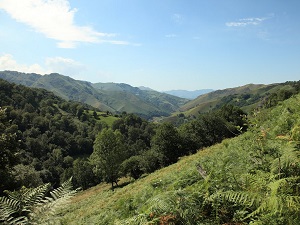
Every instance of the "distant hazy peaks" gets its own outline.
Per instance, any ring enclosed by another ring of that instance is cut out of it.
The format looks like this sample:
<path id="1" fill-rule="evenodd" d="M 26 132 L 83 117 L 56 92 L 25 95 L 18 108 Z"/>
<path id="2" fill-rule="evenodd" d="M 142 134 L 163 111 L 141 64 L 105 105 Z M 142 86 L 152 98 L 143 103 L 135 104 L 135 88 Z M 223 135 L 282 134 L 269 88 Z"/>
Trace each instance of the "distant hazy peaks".
<path id="1" fill-rule="evenodd" d="M 183 98 L 190 99 L 194 99 L 201 95 L 214 91 L 213 89 L 203 89 L 199 90 L 192 91 L 184 90 L 175 90 L 165 91 L 163 92 L 169 94 Z"/>

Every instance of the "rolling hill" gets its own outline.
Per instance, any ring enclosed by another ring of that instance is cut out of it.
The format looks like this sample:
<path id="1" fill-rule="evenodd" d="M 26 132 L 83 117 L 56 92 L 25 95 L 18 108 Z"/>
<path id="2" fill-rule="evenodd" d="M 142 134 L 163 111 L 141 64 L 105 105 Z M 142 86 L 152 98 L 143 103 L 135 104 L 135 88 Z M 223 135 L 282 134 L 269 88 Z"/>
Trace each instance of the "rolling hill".
<path id="1" fill-rule="evenodd" d="M 200 114 L 212 111 L 218 109 L 227 104 L 228 104 L 240 107 L 242 110 L 248 113 L 254 109 L 262 106 L 268 102 L 268 104 L 273 104 L 271 101 L 283 100 L 286 99 L 293 94 L 298 93 L 299 89 L 299 82 L 295 81 L 290 81 L 283 83 L 278 83 L 266 85 L 262 84 L 248 84 L 243 86 L 214 91 L 200 96 L 195 99 L 188 102 L 184 105 L 176 112 L 170 116 L 163 118 L 155 118 L 159 121 L 164 122 L 162 121 L 169 122 L 179 125 L 183 123 L 186 119 L 196 117 Z"/>
<path id="2" fill-rule="evenodd" d="M 0 78 L 12 82 L 30 87 L 43 88 L 50 91 L 63 98 L 69 100 L 77 101 L 88 104 L 103 111 L 108 111 L 118 113 L 125 111 L 128 113 L 134 113 L 148 119 L 152 118 L 154 116 L 166 116 L 177 110 L 189 100 L 151 90 L 140 90 L 139 88 L 133 87 L 127 84 L 111 83 L 99 83 L 93 84 L 89 82 L 76 80 L 69 77 L 54 73 L 47 75 L 31 74 L 12 71 L 2 71 L 0 74 Z"/>
<path id="3" fill-rule="evenodd" d="M 279 83 L 266 85 L 262 84 L 248 84 L 243 86 L 221 90 L 214 91 L 200 96 L 197 98 L 187 103 L 179 109 L 180 112 L 184 112 L 188 115 L 196 115 L 199 113 L 207 112 L 214 109 L 219 108 L 226 104 L 230 104 L 235 105 L 241 107 L 244 111 L 249 112 L 254 108 L 260 105 L 269 98 L 272 94 L 280 92 L 284 94 L 291 94 L 295 92 L 295 86 L 298 82 L 287 82 L 283 83 Z"/>

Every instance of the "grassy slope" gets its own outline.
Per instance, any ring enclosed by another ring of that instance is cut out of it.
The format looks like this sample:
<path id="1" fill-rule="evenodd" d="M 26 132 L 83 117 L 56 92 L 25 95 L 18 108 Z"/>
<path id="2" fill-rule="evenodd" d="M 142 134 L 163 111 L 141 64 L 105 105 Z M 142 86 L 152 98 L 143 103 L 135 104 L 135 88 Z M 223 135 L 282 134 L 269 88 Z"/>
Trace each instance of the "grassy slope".
<path id="1" fill-rule="evenodd" d="M 114 108 L 118 111 L 123 111 L 132 112 L 136 111 L 140 114 L 146 114 L 150 112 L 159 112 L 170 113 L 175 111 L 181 106 L 188 102 L 189 100 L 182 98 L 159 92 L 151 90 L 140 90 L 139 88 L 133 87 L 127 84 L 119 83 L 96 83 L 91 85 L 100 91 L 104 91 L 108 93 L 115 98 L 119 100 L 114 102 Z"/>
<path id="2" fill-rule="evenodd" d="M 280 83 L 278 84 L 263 85 L 261 84 L 250 84 L 239 87 L 220 90 L 214 91 L 207 94 L 202 95 L 195 99 L 187 103 L 180 108 L 179 111 L 172 113 L 172 115 L 168 117 L 162 118 L 158 121 L 177 123 L 178 121 L 178 114 L 183 113 L 186 117 L 193 116 L 198 116 L 199 113 L 203 113 L 208 112 L 226 104 L 236 105 L 244 111 L 248 113 L 261 105 L 263 100 L 267 98 L 267 96 L 280 90 L 293 90 L 293 88 L 290 84 Z M 245 101 L 244 98 L 245 94 L 249 94 L 250 97 Z M 232 101 L 228 101 L 228 97 L 231 97 Z"/>
<path id="3" fill-rule="evenodd" d="M 204 106 L 204 112 L 207 108 L 207 104 L 211 104 L 212 107 L 214 107 L 216 101 L 221 99 L 222 97 L 235 94 L 239 94 L 248 93 L 263 87 L 265 87 L 265 85 L 260 85 L 250 84 L 243 86 L 234 88 L 230 88 L 222 90 L 219 90 L 202 95 L 192 101 L 189 102 L 179 109 L 182 111 L 187 111 L 193 108 L 198 108 L 199 110 L 203 109 L 201 107 L 202 103 Z"/>
<path id="4" fill-rule="evenodd" d="M 266 132 L 270 141 L 266 140 L 265 147 L 270 146 L 270 148 L 286 149 L 290 144 L 277 138 L 279 136 L 287 139 L 291 139 L 291 131 L 300 124 L 300 118 L 299 114 L 300 110 L 300 94 L 296 97 L 293 97 L 274 109 L 265 111 L 261 113 L 253 119 L 254 127 L 259 126 L 258 133 L 254 131 L 250 131 L 238 137 L 228 140 L 223 141 L 222 143 L 200 151 L 196 154 L 182 158 L 179 162 L 142 178 L 114 191 L 110 191 L 110 186 L 106 184 L 102 184 L 80 193 L 74 198 L 69 208 L 62 212 L 63 215 L 62 220 L 63 224 L 118 224 L 126 224 L 140 224 L 137 222 L 130 223 L 123 219 L 130 218 L 136 219 L 135 215 L 145 215 L 145 217 L 151 213 L 155 204 L 153 202 L 157 197 L 162 198 L 166 196 L 166 193 L 174 193 L 179 191 L 190 194 L 188 196 L 200 195 L 201 191 L 204 196 L 210 193 L 205 191 L 207 184 L 196 170 L 196 166 L 199 162 L 209 173 L 211 187 L 221 185 L 221 188 L 234 188 L 239 179 L 248 172 L 254 169 L 256 165 L 251 159 L 252 155 L 249 153 L 259 146 L 257 142 L 257 137 L 261 137 L 259 132 Z M 123 180 L 124 185 L 129 180 Z"/>
<path id="5" fill-rule="evenodd" d="M 227 96 L 234 95 L 236 98 L 233 100 L 237 102 L 241 100 L 243 94 L 249 94 L 256 95 L 257 99 L 252 102 L 252 98 L 248 99 L 244 106 L 240 107 L 245 111 L 249 111 L 260 103 L 260 101 L 268 95 L 278 91 L 279 90 L 287 90 L 291 89 L 291 86 L 287 84 L 283 84 L 278 84 L 262 85 L 250 84 L 239 87 L 215 91 L 204 95 L 200 96 L 194 100 L 189 102 L 180 108 L 180 111 L 186 112 L 186 115 L 196 115 L 200 112 L 206 112 L 212 109 L 217 105 L 222 103 L 222 99 Z M 230 103 L 234 105 L 234 102 Z M 247 102 L 251 102 L 248 105 Z"/>
<path id="6" fill-rule="evenodd" d="M 217 145 L 208 149 L 201 151 L 194 155 L 182 158 L 179 162 L 149 175 L 134 182 L 130 183 L 122 188 L 118 188 L 113 191 L 110 188 L 110 184 L 101 184 L 88 190 L 82 192 L 72 199 L 71 206 L 62 213 L 64 214 L 63 221 L 64 224 L 105 224 L 111 220 L 111 217 L 119 218 L 118 213 L 124 214 L 125 207 L 124 209 L 124 202 L 128 201 L 137 207 L 143 205 L 147 200 L 163 191 L 169 191 L 177 188 L 177 184 L 192 177 L 195 179 L 201 179 L 200 175 L 198 174 L 195 166 L 199 159 L 205 155 L 209 154 L 213 151 L 219 151 L 222 145 Z M 124 179 L 120 182 L 126 183 L 128 180 Z"/>

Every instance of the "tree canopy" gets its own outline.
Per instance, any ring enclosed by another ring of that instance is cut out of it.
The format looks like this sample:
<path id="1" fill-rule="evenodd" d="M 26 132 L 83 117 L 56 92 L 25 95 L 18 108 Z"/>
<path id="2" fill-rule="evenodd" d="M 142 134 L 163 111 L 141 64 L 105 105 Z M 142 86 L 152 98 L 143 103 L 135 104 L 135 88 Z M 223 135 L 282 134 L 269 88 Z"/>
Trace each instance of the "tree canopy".
<path id="1" fill-rule="evenodd" d="M 124 140 L 122 135 L 119 130 L 114 131 L 111 129 L 103 129 L 97 136 L 94 145 L 94 150 L 90 157 L 91 162 L 94 167 L 95 173 L 99 175 L 104 181 L 111 183 L 113 188 L 113 183 L 117 183 L 118 179 L 120 176 L 120 169 L 122 162 L 126 159 Z"/>

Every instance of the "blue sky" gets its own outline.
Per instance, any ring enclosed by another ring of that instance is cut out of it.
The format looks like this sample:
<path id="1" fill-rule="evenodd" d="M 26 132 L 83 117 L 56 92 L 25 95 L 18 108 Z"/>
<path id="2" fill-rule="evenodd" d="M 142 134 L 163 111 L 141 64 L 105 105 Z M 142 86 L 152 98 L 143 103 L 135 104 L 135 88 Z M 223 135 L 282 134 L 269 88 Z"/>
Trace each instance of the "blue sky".
<path id="1" fill-rule="evenodd" d="M 193 90 L 210 88 L 221 89 L 253 83 L 262 83 L 266 84 L 300 79 L 300 0 L 294 0 L 140 0 L 0 0 L 0 70 L 13 70 L 46 74 L 56 72 L 78 79 L 93 82 L 106 82 L 127 83 L 133 86 L 146 86 L 160 91 L 175 89 Z"/>

